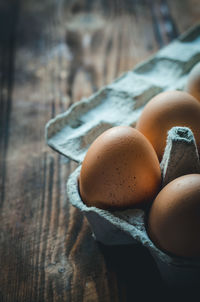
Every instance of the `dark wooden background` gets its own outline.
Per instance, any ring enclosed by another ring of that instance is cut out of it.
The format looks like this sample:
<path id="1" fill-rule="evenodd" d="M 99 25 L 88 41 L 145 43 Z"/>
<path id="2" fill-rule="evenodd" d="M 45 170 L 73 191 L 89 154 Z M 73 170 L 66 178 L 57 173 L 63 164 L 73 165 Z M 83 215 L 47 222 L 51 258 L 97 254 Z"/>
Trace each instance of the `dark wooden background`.
<path id="1" fill-rule="evenodd" d="M 200 0 L 77 0 L 6 0 L 0 2 L 0 301 L 19 302 L 70 301 L 74 302 L 111 301 L 140 301 L 144 298 L 158 298 L 163 301 L 170 293 L 162 284 L 158 271 L 148 252 L 140 247 L 106 247 L 94 241 L 89 225 L 80 212 L 69 205 L 65 191 L 65 184 L 69 175 L 77 165 L 46 147 L 44 140 L 44 128 L 46 122 L 57 114 L 64 111 L 73 103 L 90 95 L 105 84 L 109 83 L 123 72 L 133 68 L 135 64 L 146 58 L 168 43 L 191 26 L 200 21 Z"/>

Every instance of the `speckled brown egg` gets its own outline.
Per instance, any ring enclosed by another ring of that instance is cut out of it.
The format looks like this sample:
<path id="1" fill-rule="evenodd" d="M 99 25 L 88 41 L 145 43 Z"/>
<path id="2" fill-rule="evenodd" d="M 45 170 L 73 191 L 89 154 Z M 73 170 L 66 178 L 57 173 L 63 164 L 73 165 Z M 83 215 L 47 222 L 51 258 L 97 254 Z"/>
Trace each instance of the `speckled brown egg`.
<path id="1" fill-rule="evenodd" d="M 190 174 L 177 178 L 164 187 L 157 196 L 150 209 L 148 223 L 148 233 L 151 239 L 155 244 L 158 247 L 163 250 L 179 256 L 188 257 L 200 257 L 200 242 L 199 238 L 200 224 L 200 174 Z"/>
<path id="2" fill-rule="evenodd" d="M 200 62 L 194 66 L 191 71 L 188 77 L 187 83 L 186 86 L 186 91 L 196 98 L 200 103 Z"/>
<path id="3" fill-rule="evenodd" d="M 187 93 L 182 91 L 167 91 L 159 94 L 149 101 L 145 107 L 137 123 L 136 128 L 142 133 L 146 136 L 153 146 L 161 162 L 162 158 L 166 144 L 167 134 L 170 129 L 175 126 L 182 126 L 189 127 L 193 131 L 196 141 L 199 152 L 200 150 L 200 104 L 194 97 Z"/>
<path id="4" fill-rule="evenodd" d="M 142 133 L 131 127 L 125 126 L 117 126 L 106 131 L 97 138 L 90 147 L 82 164 L 79 180 L 79 184 L 80 194 L 85 204 L 89 206 L 95 206 L 101 208 L 125 208 L 149 202 L 154 198 L 160 187 L 161 175 L 159 163 L 157 156 L 152 146 Z"/>

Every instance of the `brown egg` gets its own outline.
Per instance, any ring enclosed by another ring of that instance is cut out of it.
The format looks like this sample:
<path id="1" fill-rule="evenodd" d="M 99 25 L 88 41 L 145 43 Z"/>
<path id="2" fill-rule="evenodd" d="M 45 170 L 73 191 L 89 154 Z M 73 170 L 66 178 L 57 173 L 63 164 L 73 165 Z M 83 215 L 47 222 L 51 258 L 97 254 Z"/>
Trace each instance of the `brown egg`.
<path id="1" fill-rule="evenodd" d="M 82 164 L 79 180 L 79 184 L 80 194 L 84 203 L 90 206 L 95 206 L 101 208 L 125 208 L 149 202 L 154 198 L 160 187 L 161 175 L 159 163 L 157 156 L 152 146 L 146 138 L 138 130 L 125 126 L 114 127 L 106 131 L 97 138 L 90 147 Z"/>
<path id="2" fill-rule="evenodd" d="M 148 223 L 148 232 L 151 239 L 159 248 L 175 255 L 187 257 L 200 257 L 200 242 L 199 238 L 200 224 L 200 174 L 190 174 L 188 175 L 182 176 L 174 180 L 164 187 L 157 196 L 150 209 Z"/>
<path id="3" fill-rule="evenodd" d="M 186 91 L 196 98 L 199 102 L 200 100 L 200 62 L 194 66 L 191 71 L 188 78 L 186 86 Z"/>
<path id="4" fill-rule="evenodd" d="M 142 133 L 146 136 L 153 146 L 161 162 L 164 151 L 166 145 L 167 133 L 172 127 L 177 126 L 184 126 L 188 127 L 193 131 L 199 151 L 200 151 L 200 105 L 198 101 L 193 97 L 186 92 L 176 91 L 170 91 L 161 93 L 156 96 L 148 102 L 143 111 L 137 123 L 136 128 Z"/>

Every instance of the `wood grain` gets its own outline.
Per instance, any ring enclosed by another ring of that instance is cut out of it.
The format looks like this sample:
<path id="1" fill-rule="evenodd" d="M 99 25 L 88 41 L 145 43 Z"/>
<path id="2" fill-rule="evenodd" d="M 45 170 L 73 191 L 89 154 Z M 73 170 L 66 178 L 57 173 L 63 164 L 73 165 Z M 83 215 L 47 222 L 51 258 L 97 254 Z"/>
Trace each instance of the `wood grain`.
<path id="1" fill-rule="evenodd" d="M 168 43 L 180 33 L 199 20 L 196 7 L 200 8 L 196 0 L 173 1 L 169 0 L 115 1 L 63 0 L 27 1 L 14 0 L 1 3 L 0 8 L 0 182 L 0 273 L 0 301 L 18 302 L 57 301 L 87 302 L 98 301 L 133 301 L 140 296 L 140 302 L 144 298 L 168 296 L 166 290 L 162 285 L 158 271 L 148 252 L 140 247 L 106 247 L 94 241 L 89 225 L 81 213 L 69 204 L 65 190 L 65 184 L 69 175 L 75 169 L 76 164 L 50 150 L 44 143 L 44 127 L 46 122 L 57 114 L 66 110 L 70 105 L 91 94 L 117 77 L 125 71 L 133 68 L 137 63 L 146 58 L 162 46 Z"/>

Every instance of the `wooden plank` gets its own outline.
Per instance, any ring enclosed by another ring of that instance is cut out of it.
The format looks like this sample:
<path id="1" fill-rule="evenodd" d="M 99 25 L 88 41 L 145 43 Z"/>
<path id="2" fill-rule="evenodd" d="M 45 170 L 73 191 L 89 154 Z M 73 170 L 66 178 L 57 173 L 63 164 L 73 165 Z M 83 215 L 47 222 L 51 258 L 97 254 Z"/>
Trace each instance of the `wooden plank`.
<path id="1" fill-rule="evenodd" d="M 80 212 L 69 205 L 65 191 L 65 184 L 69 175 L 77 165 L 48 149 L 44 141 L 44 125 L 50 118 L 67 109 L 69 105 L 89 95 L 118 76 L 125 71 L 134 67 L 136 63 L 146 58 L 161 46 L 167 43 L 198 18 L 190 1 L 183 0 L 187 10 L 182 10 L 182 16 L 188 16 L 186 26 L 173 1 L 91 1 L 87 0 L 69 1 L 47 1 L 39 2 L 22 0 L 1 4 L 0 30 L 6 28 L 5 34 L 0 36 L 0 64 L 1 68 L 0 91 L 0 186 L 1 199 L 0 224 L 1 231 L 0 242 L 0 301 L 43 301 L 132 301 L 135 297 L 153 296 L 160 282 L 160 278 L 154 263 L 146 250 L 133 247 L 105 247 L 94 241 L 89 225 Z"/>
<path id="2" fill-rule="evenodd" d="M 182 33 L 188 29 L 190 27 L 200 22 L 200 5 L 198 0 L 190 1 L 185 0 L 181 1 L 179 1 L 167 0 L 168 4 L 170 13 L 173 19 L 174 20 L 178 20 L 177 24 L 177 28 L 180 33 Z"/>

